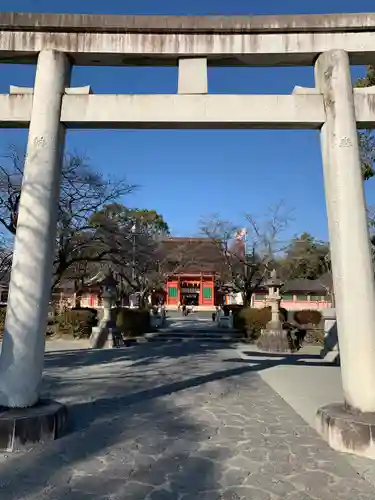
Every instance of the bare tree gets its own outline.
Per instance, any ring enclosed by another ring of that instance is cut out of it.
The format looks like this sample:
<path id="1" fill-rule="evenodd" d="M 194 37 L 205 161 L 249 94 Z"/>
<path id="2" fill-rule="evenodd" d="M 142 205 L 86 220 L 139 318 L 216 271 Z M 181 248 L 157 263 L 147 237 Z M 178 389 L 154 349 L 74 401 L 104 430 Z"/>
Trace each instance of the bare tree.
<path id="1" fill-rule="evenodd" d="M 0 281 L 9 279 L 12 262 L 13 249 L 11 243 L 7 240 L 4 237 L 0 236 Z"/>
<path id="2" fill-rule="evenodd" d="M 222 256 L 230 283 L 234 292 L 241 293 L 244 305 L 249 306 L 254 292 L 262 283 L 274 266 L 276 260 L 285 247 L 285 242 L 281 238 L 291 219 L 291 212 L 286 209 L 284 203 L 280 202 L 275 206 L 270 208 L 264 217 L 259 220 L 250 214 L 246 214 L 244 227 L 240 228 L 232 223 L 221 219 L 217 215 L 201 220 L 201 230 L 220 251 Z"/>
<path id="3" fill-rule="evenodd" d="M 141 302 L 144 302 L 151 290 L 162 285 L 161 281 L 163 272 L 164 255 L 162 242 L 169 233 L 168 225 L 160 214 L 153 210 L 145 210 L 130 208 L 118 203 L 114 203 L 106 206 L 100 211 L 94 214 L 91 219 L 92 224 L 96 227 L 97 236 L 106 255 L 103 259 L 107 267 L 119 278 L 121 291 L 126 294 L 138 292 L 141 298 Z"/>
<path id="4" fill-rule="evenodd" d="M 92 169 L 85 158 L 78 154 L 66 154 L 63 164 L 57 228 L 56 253 L 54 263 L 54 272 L 52 288 L 57 285 L 68 271 L 74 268 L 81 268 L 91 262 L 99 262 L 105 258 L 110 250 L 103 240 L 101 235 L 91 222 L 91 215 L 100 210 L 106 205 L 117 201 L 130 192 L 134 187 L 123 180 L 107 178 Z M 24 162 L 25 157 L 17 147 L 10 147 L 8 151 L 0 165 L 0 223 L 6 232 L 15 235 L 16 231 Z"/>
<path id="5" fill-rule="evenodd" d="M 145 304 L 147 298 L 151 293 L 153 289 L 163 289 L 168 277 L 184 270 L 195 261 L 197 256 L 196 247 L 187 239 L 177 240 L 171 239 L 165 235 L 156 238 L 152 228 L 145 228 L 142 232 L 139 227 L 137 232 L 122 231 L 117 239 L 116 247 L 107 257 L 108 264 L 120 280 L 122 284 L 122 288 L 125 293 L 139 293 L 141 306 Z M 172 240 L 176 242 L 173 246 L 169 245 Z"/>

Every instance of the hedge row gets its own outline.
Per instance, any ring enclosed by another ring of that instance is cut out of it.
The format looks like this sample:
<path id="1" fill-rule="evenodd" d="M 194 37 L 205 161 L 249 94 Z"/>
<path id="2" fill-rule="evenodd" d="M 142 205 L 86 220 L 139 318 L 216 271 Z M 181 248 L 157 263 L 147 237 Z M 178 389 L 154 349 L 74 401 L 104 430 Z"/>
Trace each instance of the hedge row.
<path id="1" fill-rule="evenodd" d="M 316 326 L 319 325 L 322 319 L 322 316 L 320 312 L 316 310 L 302 310 L 300 311 L 296 311 L 294 314 L 294 318 L 295 322 L 301 325 L 312 325 Z"/>
<path id="2" fill-rule="evenodd" d="M 93 308 L 73 308 L 65 311 L 55 317 L 53 321 L 49 323 L 47 334 L 71 335 L 75 338 L 88 338 L 91 334 L 92 328 L 98 324 L 98 311 Z M 116 326 L 125 337 L 138 336 L 150 331 L 150 314 L 149 310 L 137 309 L 119 308 L 112 311 L 116 317 Z M 6 307 L 0 307 L 0 339 L 3 334 L 6 310 Z"/>
<path id="3" fill-rule="evenodd" d="M 150 331 L 150 311 L 147 309 L 138 309 L 120 308 L 115 311 L 116 317 L 116 326 L 123 335 L 128 337 L 132 337 L 141 335 Z"/>
<path id="4" fill-rule="evenodd" d="M 271 320 L 271 308 L 269 307 L 259 309 L 255 308 L 244 308 L 231 310 L 234 318 L 234 327 L 245 332 L 248 339 L 253 341 L 258 339 L 261 334 L 262 329 L 266 327 L 267 323 Z M 299 326 L 303 327 L 310 326 L 316 326 L 320 324 L 322 317 L 321 312 L 314 310 L 303 310 L 301 311 L 296 311 L 293 316 L 294 321 L 297 327 Z M 280 321 L 285 324 L 288 320 L 288 313 L 286 309 L 280 308 Z"/>
<path id="5" fill-rule="evenodd" d="M 57 330 L 59 334 L 68 334 L 77 338 L 88 337 L 91 335 L 92 327 L 98 324 L 97 309 L 82 308 L 69 310 L 57 317 Z M 150 314 L 148 310 L 138 309 L 118 308 L 112 310 L 113 317 L 116 317 L 116 326 L 124 336 L 138 336 L 150 331 Z"/>
<path id="6" fill-rule="evenodd" d="M 97 313 L 98 315 L 97 309 L 85 308 L 72 308 L 74 309 L 69 309 L 56 316 L 55 321 L 55 332 L 64 335 L 70 335 L 76 338 L 90 337 L 92 328 L 98 324 Z"/>

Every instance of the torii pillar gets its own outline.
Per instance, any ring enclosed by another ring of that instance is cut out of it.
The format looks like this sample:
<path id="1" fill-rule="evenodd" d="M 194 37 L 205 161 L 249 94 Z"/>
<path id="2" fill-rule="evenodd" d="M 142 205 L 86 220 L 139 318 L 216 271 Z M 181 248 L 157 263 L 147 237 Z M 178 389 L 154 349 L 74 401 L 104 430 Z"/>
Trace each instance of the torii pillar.
<path id="1" fill-rule="evenodd" d="M 321 131 L 324 178 L 335 298 L 340 351 L 342 381 L 345 403 L 331 405 L 318 409 L 317 428 L 333 448 L 339 451 L 354 453 L 375 459 L 375 436 L 372 431 L 375 425 L 375 295 L 374 276 L 367 221 L 366 207 L 360 161 L 354 99 L 348 54 L 342 50 L 332 50 L 320 55 L 316 62 L 315 69 L 317 88 L 323 95 L 326 113 L 326 121 Z"/>
<path id="2" fill-rule="evenodd" d="M 60 121 L 62 98 L 70 79 L 70 65 L 64 53 L 52 50 L 43 50 L 38 57 L 26 159 L 24 169 L 18 217 L 3 343 L 0 359 L 0 450 L 13 451 L 37 442 L 57 438 L 66 422 L 66 408 L 57 402 L 38 400 L 44 361 L 45 337 L 52 278 L 52 267 L 55 249 L 57 217 L 65 131 Z"/>

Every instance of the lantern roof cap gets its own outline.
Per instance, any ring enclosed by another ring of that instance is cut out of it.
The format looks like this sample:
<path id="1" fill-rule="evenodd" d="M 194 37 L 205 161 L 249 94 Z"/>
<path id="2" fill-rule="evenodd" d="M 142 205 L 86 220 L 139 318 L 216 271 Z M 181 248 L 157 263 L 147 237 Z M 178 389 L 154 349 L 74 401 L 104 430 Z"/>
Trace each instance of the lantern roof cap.
<path id="1" fill-rule="evenodd" d="M 270 274 L 270 278 L 265 282 L 265 285 L 268 287 L 282 287 L 283 283 L 277 276 L 277 273 L 275 269 L 273 269 Z"/>

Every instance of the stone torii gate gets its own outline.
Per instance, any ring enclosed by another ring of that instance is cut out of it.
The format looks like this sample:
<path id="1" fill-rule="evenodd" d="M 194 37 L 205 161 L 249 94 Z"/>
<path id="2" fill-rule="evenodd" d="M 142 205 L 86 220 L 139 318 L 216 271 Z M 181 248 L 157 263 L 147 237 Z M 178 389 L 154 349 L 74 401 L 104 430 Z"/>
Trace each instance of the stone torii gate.
<path id="1" fill-rule="evenodd" d="M 375 458 L 375 446 L 370 425 L 375 423 L 375 290 L 356 128 L 372 128 L 375 123 L 375 88 L 353 90 L 350 74 L 350 63 L 367 64 L 375 59 L 375 14 L 237 17 L 177 17 L 62 15 L 2 13 L 0 17 L 0 62 L 38 63 L 34 89 L 11 88 L 9 94 L 0 96 L 0 127 L 29 127 L 27 154 L 24 172 L 3 345 L 0 361 L 0 405 L 9 408 L 25 408 L 25 415 L 33 410 L 38 401 L 43 368 L 44 343 L 56 231 L 57 210 L 65 128 L 133 128 L 228 129 L 232 128 L 320 129 L 333 276 L 335 292 L 345 406 L 330 405 L 318 411 L 318 428 L 334 448 Z M 69 85 L 70 68 L 74 65 L 177 65 L 179 78 L 177 93 L 172 95 L 94 95 L 88 88 L 72 89 Z M 296 88 L 291 95 L 212 95 L 208 94 L 207 65 L 212 66 L 315 66 L 316 85 L 314 89 Z"/>

